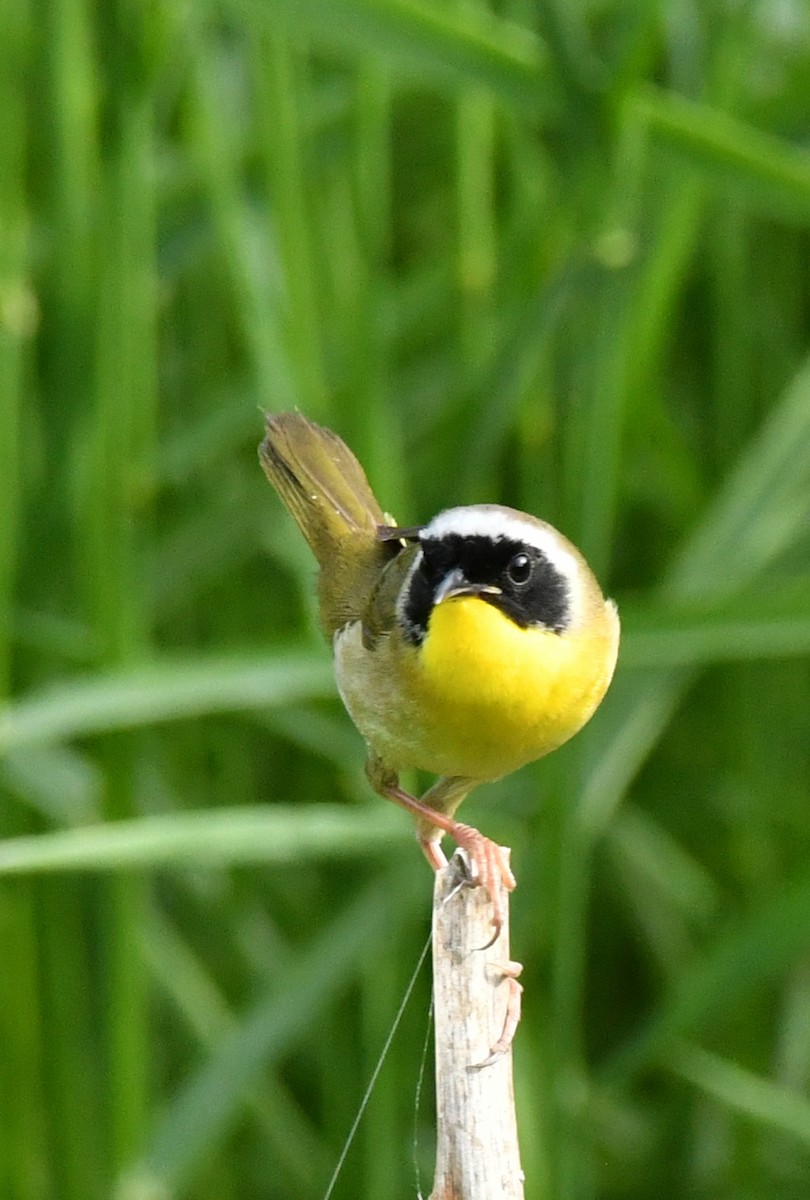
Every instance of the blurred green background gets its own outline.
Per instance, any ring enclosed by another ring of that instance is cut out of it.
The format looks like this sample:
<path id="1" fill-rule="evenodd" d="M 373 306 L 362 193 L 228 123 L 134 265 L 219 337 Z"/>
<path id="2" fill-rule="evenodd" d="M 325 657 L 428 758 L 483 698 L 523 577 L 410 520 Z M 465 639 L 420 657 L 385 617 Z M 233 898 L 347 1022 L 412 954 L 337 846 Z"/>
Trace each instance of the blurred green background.
<path id="1" fill-rule="evenodd" d="M 319 1200 L 427 934 L 432 883 L 405 816 L 369 794 L 361 743 L 336 701 L 327 650 L 315 629 L 312 562 L 256 464 L 262 409 L 297 407 L 341 432 L 363 461 L 384 506 L 410 524 L 454 503 L 496 499 L 546 516 L 580 545 L 622 610 L 625 633 L 617 681 L 590 729 L 553 757 L 471 798 L 464 815 L 514 849 L 513 954 L 525 963 L 525 1013 L 515 1063 L 527 1200 L 793 1200 L 810 1195 L 810 368 L 810 10 L 806 2 L 438 0 L 40 0 L 0 8 L 0 678 L 0 1196 L 15 1200 Z M 431 1064 L 415 1104 L 431 984 L 423 971 L 334 1196 L 399 1200 L 431 1189 Z"/>

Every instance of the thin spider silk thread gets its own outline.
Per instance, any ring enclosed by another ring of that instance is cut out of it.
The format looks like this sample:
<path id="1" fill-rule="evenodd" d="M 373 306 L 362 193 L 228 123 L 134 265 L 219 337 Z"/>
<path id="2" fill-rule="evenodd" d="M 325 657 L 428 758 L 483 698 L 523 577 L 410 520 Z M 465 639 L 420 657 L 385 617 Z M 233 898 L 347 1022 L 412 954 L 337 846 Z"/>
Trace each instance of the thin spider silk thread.
<path id="1" fill-rule="evenodd" d="M 380 1072 L 388 1053 L 430 946 L 432 937 L 430 932 L 422 950 L 388 1034 L 361 1101 L 355 1118 L 353 1122 L 322 1200 L 330 1200 L 333 1191 L 350 1149 Z M 421 1072 L 418 1091 L 421 1092 Z"/>
<path id="2" fill-rule="evenodd" d="M 432 989 L 425 1035 L 420 1059 L 419 1070 L 415 1094 L 412 1155 L 417 1193 L 417 1200 L 424 1200 L 421 1190 L 421 1174 L 419 1164 L 419 1131 L 418 1124 L 421 1106 L 422 1093 L 428 1049 L 433 1022 L 434 1002 L 434 995 Z"/>

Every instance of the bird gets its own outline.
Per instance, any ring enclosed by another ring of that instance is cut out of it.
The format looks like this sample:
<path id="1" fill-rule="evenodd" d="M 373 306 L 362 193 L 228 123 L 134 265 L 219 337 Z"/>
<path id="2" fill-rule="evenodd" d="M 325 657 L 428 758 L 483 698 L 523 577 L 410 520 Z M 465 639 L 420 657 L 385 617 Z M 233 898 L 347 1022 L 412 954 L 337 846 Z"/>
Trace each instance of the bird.
<path id="1" fill-rule="evenodd" d="M 265 415 L 265 436 L 258 449 L 261 466 L 308 543 L 318 564 L 319 623 L 332 646 L 337 691 L 367 747 L 366 773 L 374 791 L 411 812 L 425 857 L 436 871 L 447 864 L 440 842 L 446 833 L 468 854 L 473 878 L 493 899 L 496 934 L 503 918 L 495 898 L 498 879 L 510 892 L 515 884 L 507 852 L 476 829 L 454 819 L 459 805 L 476 786 L 500 779 L 561 746 L 587 723 L 604 697 L 613 676 L 621 635 L 616 603 L 605 597 L 583 555 L 553 526 L 530 514 L 495 503 L 448 507 L 423 525 L 401 527 L 381 508 L 357 458 L 338 435 L 296 411 Z M 413 768 L 438 777 L 419 798 L 400 787 L 400 773 Z"/>

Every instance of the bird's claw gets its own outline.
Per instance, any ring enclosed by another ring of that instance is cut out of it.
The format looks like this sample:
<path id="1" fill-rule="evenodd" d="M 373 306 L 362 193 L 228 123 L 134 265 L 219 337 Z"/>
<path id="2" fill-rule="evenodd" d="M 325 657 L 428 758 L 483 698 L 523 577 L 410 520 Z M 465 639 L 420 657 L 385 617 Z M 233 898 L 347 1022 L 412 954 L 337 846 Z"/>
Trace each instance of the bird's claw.
<path id="1" fill-rule="evenodd" d="M 490 1053 L 485 1059 L 469 1068 L 471 1070 L 478 1070 L 493 1065 L 510 1049 L 516 1031 L 520 1021 L 523 987 L 518 981 L 518 977 L 522 971 L 522 964 L 511 961 L 504 965 L 493 966 L 508 987 L 508 993 L 502 1031 L 499 1037 L 490 1049 Z"/>
<path id="2" fill-rule="evenodd" d="M 503 912 L 498 898 L 497 883 L 501 882 L 508 892 L 516 887 L 516 880 L 510 868 L 506 850 L 474 828 L 460 823 L 454 823 L 452 835 L 458 846 L 467 853 L 474 883 L 483 887 L 489 895 L 493 905 L 492 924 L 495 930 L 491 940 L 480 949 L 487 949 L 497 940 L 504 922 Z"/>

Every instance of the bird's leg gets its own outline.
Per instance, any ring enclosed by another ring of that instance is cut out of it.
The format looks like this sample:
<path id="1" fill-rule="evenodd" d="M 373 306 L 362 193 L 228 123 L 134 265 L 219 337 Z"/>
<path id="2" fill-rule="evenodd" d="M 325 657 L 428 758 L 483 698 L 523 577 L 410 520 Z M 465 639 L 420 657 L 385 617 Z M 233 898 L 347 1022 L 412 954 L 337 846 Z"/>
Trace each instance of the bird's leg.
<path id="1" fill-rule="evenodd" d="M 475 881 L 486 889 L 493 903 L 493 923 L 496 939 L 503 922 L 503 915 L 496 897 L 495 882 L 499 878 L 508 892 L 514 889 L 516 881 L 501 847 L 472 827 L 455 821 L 452 816 L 461 802 L 475 785 L 475 781 L 465 777 L 449 776 L 441 778 L 419 800 L 400 788 L 397 775 L 386 769 L 377 758 L 369 758 L 366 768 L 370 782 L 378 793 L 407 809 L 417 818 L 417 835 L 426 857 L 435 871 L 448 863 L 440 845 L 441 832 L 448 833 L 469 856 Z"/>
<path id="2" fill-rule="evenodd" d="M 474 828 L 454 821 L 453 814 L 476 782 L 465 777 L 443 777 L 419 799 L 400 789 L 397 774 L 385 768 L 379 759 L 370 755 L 366 764 L 366 772 L 375 791 L 405 808 L 417 818 L 417 835 L 426 857 L 435 871 L 448 865 L 440 844 L 441 832 L 447 832 L 468 855 L 474 883 L 482 885 L 488 893 L 493 905 L 493 937 L 481 950 L 486 950 L 498 940 L 503 924 L 503 915 L 497 897 L 495 882 L 499 877 L 507 891 L 514 890 L 516 882 L 503 849 Z M 500 973 L 509 990 L 502 1032 L 487 1056 L 475 1069 L 492 1065 L 509 1049 L 521 1017 L 522 985 L 517 981 L 523 967 L 520 963 L 510 961 L 504 965 L 491 967 Z"/>
<path id="3" fill-rule="evenodd" d="M 499 879 L 508 891 L 515 889 L 516 881 L 509 865 L 508 857 L 497 843 L 481 834 L 478 830 L 454 819 L 454 813 L 475 785 L 475 781 L 465 777 L 447 776 L 437 781 L 418 801 L 422 809 L 417 825 L 417 833 L 424 852 L 430 863 L 436 858 L 444 865 L 444 855 L 439 844 L 442 831 L 448 833 L 460 848 L 465 850 L 470 858 L 474 879 L 489 893 L 495 907 L 493 923 L 498 931 L 502 923 L 502 915 L 496 898 L 495 883 Z"/>

